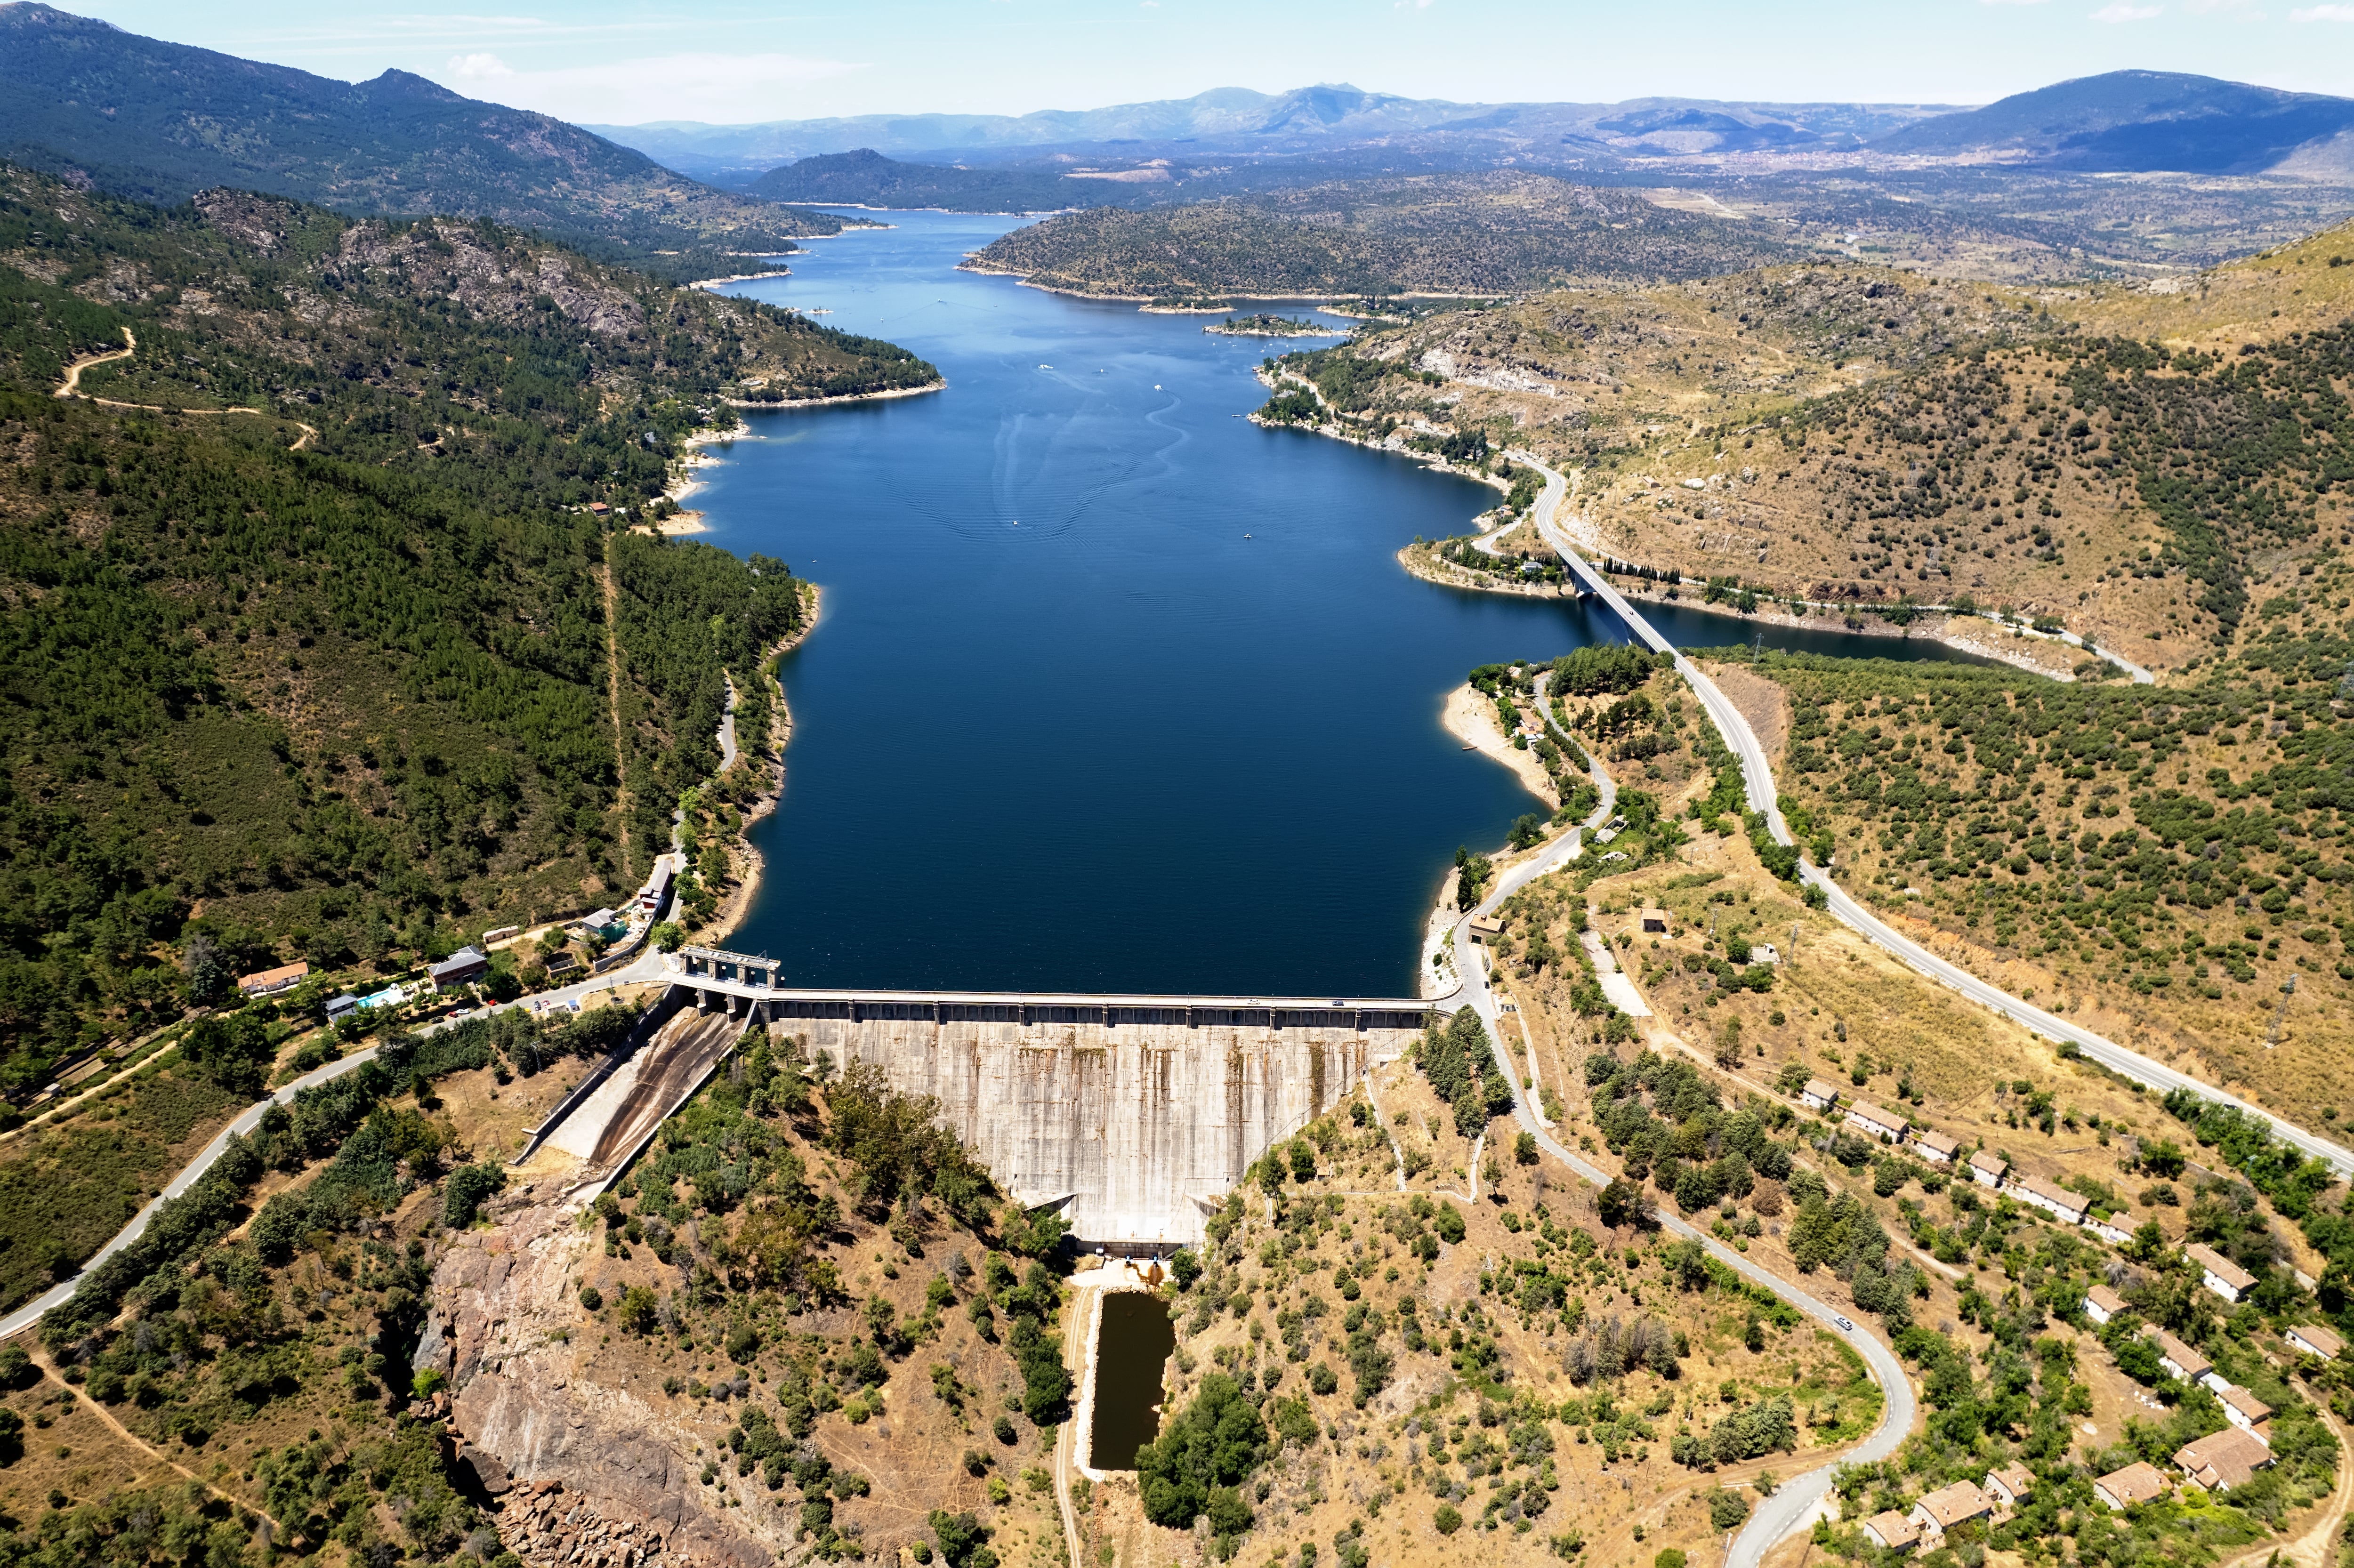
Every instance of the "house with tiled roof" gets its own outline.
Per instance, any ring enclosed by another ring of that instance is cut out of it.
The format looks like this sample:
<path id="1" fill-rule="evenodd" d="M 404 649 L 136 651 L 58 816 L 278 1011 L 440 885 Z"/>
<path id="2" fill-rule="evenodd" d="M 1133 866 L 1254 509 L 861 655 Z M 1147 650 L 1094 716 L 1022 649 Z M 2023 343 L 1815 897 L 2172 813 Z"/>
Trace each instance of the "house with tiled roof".
<path id="1" fill-rule="evenodd" d="M 2121 1469 L 2097 1478 L 2094 1485 L 2095 1498 L 2113 1511 L 2158 1499 L 2167 1493 L 2168 1484 L 2163 1474 L 2145 1461 L 2137 1461 Z"/>
<path id="2" fill-rule="evenodd" d="M 1993 1502 L 1973 1483 L 1965 1478 L 1917 1499 L 1910 1516 L 1926 1538 L 1938 1539 L 1956 1525 L 1984 1520 L 1993 1513 Z"/>
<path id="3" fill-rule="evenodd" d="M 2161 1367 L 2170 1375 L 2185 1383 L 2199 1382 L 2211 1372 L 2211 1362 L 2169 1332 L 2153 1326 L 2145 1330 L 2145 1336 L 2154 1342 L 2158 1351 Z"/>
<path id="4" fill-rule="evenodd" d="M 2189 1479 L 2209 1491 L 2225 1491 L 2247 1483 L 2257 1470 L 2274 1463 L 2272 1450 L 2252 1434 L 2234 1425 L 2188 1443 L 2176 1452 L 2172 1461 Z"/>
<path id="5" fill-rule="evenodd" d="M 2203 1244 L 2189 1244 L 2184 1248 L 2184 1254 L 2202 1273 L 2202 1282 L 2210 1290 L 2230 1302 L 2238 1303 L 2243 1293 L 2255 1285 L 2254 1276 Z"/>
<path id="6" fill-rule="evenodd" d="M 2089 1207 L 2089 1201 L 2080 1194 L 2067 1191 L 2041 1177 L 2029 1176 L 2011 1183 L 2009 1191 L 2022 1202 L 2038 1208 L 2072 1225 L 2081 1224 Z"/>
<path id="7" fill-rule="evenodd" d="M 1912 1133 L 1909 1141 L 1913 1149 L 1929 1162 L 1941 1165 L 1951 1164 L 1959 1148 L 1958 1140 L 1946 1134 L 1925 1128 L 1917 1128 Z"/>
<path id="8" fill-rule="evenodd" d="M 2004 1509 L 2014 1509 L 2031 1495 L 2034 1485 L 2033 1474 L 2022 1464 L 2015 1462 L 1988 1472 L 1983 1483 L 1983 1489 Z"/>
<path id="9" fill-rule="evenodd" d="M 1845 1124 L 1863 1136 L 1889 1142 L 1902 1143 L 1910 1128 L 1909 1119 L 1898 1113 L 1890 1111 L 1870 1101 L 1859 1099 L 1850 1104 L 1844 1118 Z"/>
<path id="10" fill-rule="evenodd" d="M 2269 1446 L 2269 1421 L 2274 1413 L 2273 1408 L 2244 1388 L 2228 1384 L 2219 1394 L 2226 1418 L 2236 1427 L 2248 1432 Z"/>
<path id="11" fill-rule="evenodd" d="M 1861 1531 L 1877 1545 L 1884 1549 L 1902 1551 L 1912 1549 L 1921 1539 L 1920 1529 L 1908 1515 L 1893 1510 L 1887 1510 L 1865 1520 Z"/>
<path id="12" fill-rule="evenodd" d="M 2325 1361 L 2334 1361 L 2344 1351 L 2345 1342 L 2341 1337 L 2325 1326 L 2314 1324 L 2294 1326 L 2285 1331 L 2284 1338 L 2289 1346 L 2304 1354 L 2319 1358 Z"/>

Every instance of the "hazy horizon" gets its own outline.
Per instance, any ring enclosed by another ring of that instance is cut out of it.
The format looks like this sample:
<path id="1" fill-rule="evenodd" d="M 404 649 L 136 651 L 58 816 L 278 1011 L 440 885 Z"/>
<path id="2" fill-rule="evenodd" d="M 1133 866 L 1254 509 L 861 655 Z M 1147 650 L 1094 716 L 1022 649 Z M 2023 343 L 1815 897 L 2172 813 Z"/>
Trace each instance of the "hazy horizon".
<path id="1" fill-rule="evenodd" d="M 1315 83 L 1346 81 L 1369 92 L 1469 103 L 1611 102 L 1644 98 L 1974 106 L 2062 79 L 2125 69 L 2193 72 L 2291 90 L 2354 95 L 2354 2 L 2264 7 L 2251 0 L 1943 0 L 1901 14 L 1852 0 L 1771 7 L 1694 0 L 1663 37 L 1657 12 L 1520 0 L 1315 0 L 1273 12 L 1227 0 L 894 0 L 852 7 L 790 7 L 726 0 L 692 10 L 584 0 L 556 15 L 492 15 L 428 3 L 351 7 L 323 18 L 315 6 L 265 0 L 217 12 L 153 0 L 91 0 L 61 7 L 139 33 L 354 81 L 401 68 L 480 99 L 591 123 L 731 125 L 883 114 L 1023 114 L 1181 99 L 1231 86 L 1276 94 Z"/>

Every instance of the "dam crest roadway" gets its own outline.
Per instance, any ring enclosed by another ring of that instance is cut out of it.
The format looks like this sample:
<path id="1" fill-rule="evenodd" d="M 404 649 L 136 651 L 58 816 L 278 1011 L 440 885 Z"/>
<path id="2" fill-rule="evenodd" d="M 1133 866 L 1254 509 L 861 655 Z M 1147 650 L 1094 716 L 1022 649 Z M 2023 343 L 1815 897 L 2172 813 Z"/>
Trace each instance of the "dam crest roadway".
<path id="1" fill-rule="evenodd" d="M 724 1065 L 744 1030 L 756 1026 L 836 1074 L 869 1065 L 898 1093 L 936 1098 L 943 1120 L 1024 1207 L 1064 1209 L 1079 1241 L 1111 1251 L 1158 1252 L 1200 1241 L 1204 1220 L 1266 1151 L 1345 1100 L 1373 1067 L 1397 1059 L 1440 1004 L 1419 999 L 875 991 L 782 987 L 776 959 L 690 947 L 663 960 L 668 989 L 636 1037 L 535 1128 L 517 1162 L 549 1146 L 581 1160 L 575 1197 L 591 1198 L 623 1174 L 667 1119 Z"/>

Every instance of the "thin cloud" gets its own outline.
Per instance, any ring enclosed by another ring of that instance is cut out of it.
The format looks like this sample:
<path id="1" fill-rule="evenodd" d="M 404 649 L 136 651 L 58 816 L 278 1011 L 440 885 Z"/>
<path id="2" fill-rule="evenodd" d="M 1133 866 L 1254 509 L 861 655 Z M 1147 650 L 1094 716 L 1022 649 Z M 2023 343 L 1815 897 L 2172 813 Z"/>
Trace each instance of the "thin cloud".
<path id="1" fill-rule="evenodd" d="M 2290 14 L 2291 19 L 2298 23 L 2325 22 L 2354 23 L 2354 5 L 2338 4 L 2326 4 L 2306 8 L 2293 9 Z"/>
<path id="2" fill-rule="evenodd" d="M 451 58 L 446 69 L 449 75 L 461 80 L 479 81 L 512 78 L 516 73 L 493 53 L 473 53 Z"/>
<path id="3" fill-rule="evenodd" d="M 743 54 L 690 53 L 551 69 L 516 69 L 493 53 L 471 53 L 451 57 L 442 76 L 447 86 L 504 104 L 577 121 L 624 124 L 673 119 L 737 123 L 796 117 L 804 87 L 868 69 L 862 64 L 776 53 Z"/>
<path id="4" fill-rule="evenodd" d="M 2112 3 L 2091 14 L 2092 20 L 2107 24 L 2121 24 L 2150 19 L 2161 14 L 2163 7 L 2159 5 L 2140 6 L 2129 4 L 2125 0 L 2112 0 Z"/>

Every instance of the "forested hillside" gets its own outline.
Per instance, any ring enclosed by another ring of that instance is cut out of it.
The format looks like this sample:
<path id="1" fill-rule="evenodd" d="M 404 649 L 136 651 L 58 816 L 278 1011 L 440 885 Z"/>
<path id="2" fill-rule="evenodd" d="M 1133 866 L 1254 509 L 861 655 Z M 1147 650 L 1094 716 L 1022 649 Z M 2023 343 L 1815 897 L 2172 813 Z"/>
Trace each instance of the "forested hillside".
<path id="1" fill-rule="evenodd" d="M 745 187 L 749 194 L 778 202 L 854 204 L 885 208 L 944 208 L 956 211 L 1018 213 L 1087 206 L 1126 197 L 1133 189 L 1116 182 L 1075 178 L 1051 172 L 968 168 L 893 160 L 866 148 L 846 153 L 811 156 L 768 171 Z"/>
<path id="2" fill-rule="evenodd" d="M 793 399 L 925 384 L 933 369 L 892 345 L 843 335 L 756 303 L 669 287 L 479 222 L 359 223 L 295 204 L 216 192 L 168 212 L 79 192 L 23 171 L 0 169 L 0 1079 L 25 1083 L 80 1040 L 134 1032 L 242 969 L 292 958 L 397 966 L 484 926 L 580 912 L 635 885 L 650 850 L 621 857 L 615 696 L 650 747 L 681 758 L 645 783 L 673 792 L 703 763 L 720 669 L 681 670 L 704 656 L 749 680 L 759 647 L 796 625 L 803 599 L 780 562 L 755 568 L 709 546 L 630 539 L 615 560 L 599 503 L 622 521 L 661 494 L 680 438 L 751 388 Z M 134 408 L 52 397 L 65 363 L 133 340 L 135 354 L 84 369 L 80 390 Z M 620 602 L 621 691 L 609 689 L 608 563 Z M 192 975 L 180 959 L 199 935 L 219 957 Z M 674 645 L 681 619 L 732 628 Z"/>
<path id="3" fill-rule="evenodd" d="M 790 251 L 793 237 L 838 233 L 841 222 L 824 214 L 790 212 L 699 184 L 635 152 L 547 116 L 464 98 L 420 77 L 397 69 L 356 84 L 144 37 L 38 4 L 0 4 L 0 158 L 89 181 L 114 194 L 170 205 L 215 185 L 261 190 L 359 214 L 479 216 L 539 231 L 679 280 L 746 270 L 731 253 Z"/>
<path id="4" fill-rule="evenodd" d="M 1552 178 L 1500 171 L 1481 174 L 1351 181 L 1138 212 L 1106 208 L 1060 216 L 1005 235 L 982 250 L 972 264 L 981 270 L 1019 273 L 1044 286 L 1121 297 L 1275 294 L 1496 293 L 1590 279 L 1696 278 L 1734 270 L 1790 254 L 1779 242 L 1745 233 L 1743 227 L 1659 207 L 1630 193 L 1575 185 Z"/>

